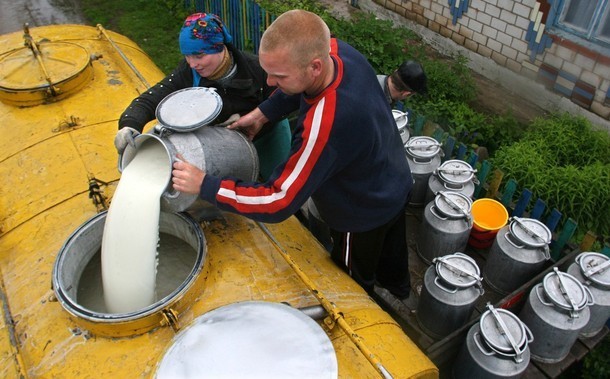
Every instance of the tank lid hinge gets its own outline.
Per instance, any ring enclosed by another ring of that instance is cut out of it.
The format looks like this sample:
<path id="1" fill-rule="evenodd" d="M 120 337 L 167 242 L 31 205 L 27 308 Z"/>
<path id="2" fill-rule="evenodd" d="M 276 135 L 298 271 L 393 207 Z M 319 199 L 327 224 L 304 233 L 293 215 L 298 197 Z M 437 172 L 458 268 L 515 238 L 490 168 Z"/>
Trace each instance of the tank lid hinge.
<path id="1" fill-rule="evenodd" d="M 97 209 L 98 213 L 108 209 L 108 200 L 101 189 L 100 184 L 104 185 L 108 185 L 108 183 L 100 180 L 90 175 L 88 179 L 89 191 L 89 197 L 93 202 Z"/>
<path id="2" fill-rule="evenodd" d="M 164 326 L 168 325 L 172 328 L 174 332 L 178 332 L 179 329 L 178 324 L 178 316 L 177 312 L 170 308 L 162 310 L 163 320 L 161 321 L 161 325 Z"/>

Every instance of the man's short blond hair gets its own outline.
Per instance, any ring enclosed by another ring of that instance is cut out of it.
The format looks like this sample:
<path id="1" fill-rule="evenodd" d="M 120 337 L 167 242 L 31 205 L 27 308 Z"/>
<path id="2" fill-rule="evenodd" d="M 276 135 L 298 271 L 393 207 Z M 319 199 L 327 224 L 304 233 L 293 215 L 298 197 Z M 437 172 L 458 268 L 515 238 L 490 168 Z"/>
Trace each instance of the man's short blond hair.
<path id="1" fill-rule="evenodd" d="M 330 30 L 324 21 L 317 15 L 311 12 L 303 10 L 292 10 L 284 13 L 277 18 L 267 29 L 264 33 L 261 39 L 260 48 L 260 53 L 266 53 L 281 49 L 287 50 L 292 58 L 294 64 L 301 66 L 305 66 L 315 58 L 323 58 L 328 56 L 330 51 Z"/>

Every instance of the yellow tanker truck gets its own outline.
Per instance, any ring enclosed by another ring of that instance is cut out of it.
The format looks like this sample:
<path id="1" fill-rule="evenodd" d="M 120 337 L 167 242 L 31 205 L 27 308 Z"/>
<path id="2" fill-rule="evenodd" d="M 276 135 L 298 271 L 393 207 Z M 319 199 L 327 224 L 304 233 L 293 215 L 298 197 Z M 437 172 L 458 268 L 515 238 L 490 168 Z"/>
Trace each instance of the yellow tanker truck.
<path id="1" fill-rule="evenodd" d="M 183 212 L 161 213 L 160 233 L 179 238 L 195 251 L 186 277 L 164 297 L 145 309 L 125 314 L 109 314 L 91 308 L 79 298 L 91 265 L 98 260 L 104 218 L 121 174 L 117 168 L 117 155 L 113 143 L 118 117 L 132 99 L 162 78 L 163 74 L 134 42 L 101 26 L 57 25 L 34 28 L 0 36 L 0 174 L 2 181 L 0 188 L 0 375 L 4 378 L 136 378 L 185 376 L 180 367 L 214 360 L 217 346 L 228 345 L 235 355 L 217 363 L 227 370 L 188 373 L 193 377 L 230 377 L 241 371 L 243 377 L 255 377 L 249 362 L 264 362 L 271 378 L 275 365 L 285 365 L 291 373 L 283 377 L 309 377 L 300 364 L 305 360 L 322 367 L 323 377 L 358 378 L 438 378 L 438 369 L 410 339 L 392 317 L 379 307 L 352 279 L 336 267 L 318 241 L 293 217 L 279 224 L 264 225 L 230 213 L 202 222 Z M 237 321 L 219 332 L 206 329 L 199 336 L 193 332 L 229 314 Z M 267 355 L 270 340 L 287 344 Z M 241 334 L 248 334 L 250 347 L 244 349 Z"/>

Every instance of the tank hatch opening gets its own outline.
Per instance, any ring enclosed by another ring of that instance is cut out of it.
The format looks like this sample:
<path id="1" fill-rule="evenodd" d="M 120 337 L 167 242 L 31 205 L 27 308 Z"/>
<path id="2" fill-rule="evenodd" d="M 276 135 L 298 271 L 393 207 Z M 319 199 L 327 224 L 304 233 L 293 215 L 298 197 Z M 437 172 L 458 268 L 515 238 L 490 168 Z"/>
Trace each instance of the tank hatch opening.
<path id="1" fill-rule="evenodd" d="M 90 61 L 90 55 L 85 48 L 77 44 L 66 42 L 54 42 L 43 38 L 37 42 L 30 33 L 27 23 L 24 27 L 24 46 L 15 48 L 0 58 L 0 72 L 4 73 L 0 79 L 0 101 L 10 105 L 21 106 L 32 106 L 60 100 L 80 90 L 92 77 L 93 71 Z"/>
<path id="2" fill-rule="evenodd" d="M 156 294 L 155 302 L 143 308 L 123 313 L 113 313 L 108 311 L 104 302 L 101 268 L 101 246 L 107 212 L 103 211 L 87 221 L 74 231 L 64 244 L 57 256 L 53 271 L 53 288 L 55 296 L 63 308 L 72 315 L 78 326 L 96 336 L 111 337 L 127 337 L 142 334 L 159 327 L 170 326 L 173 330 L 178 331 L 180 314 L 188 309 L 200 292 L 205 280 L 209 268 L 205 266 L 207 251 L 206 241 L 200 225 L 186 213 L 161 212 L 159 223 L 158 261 L 155 290 Z"/>

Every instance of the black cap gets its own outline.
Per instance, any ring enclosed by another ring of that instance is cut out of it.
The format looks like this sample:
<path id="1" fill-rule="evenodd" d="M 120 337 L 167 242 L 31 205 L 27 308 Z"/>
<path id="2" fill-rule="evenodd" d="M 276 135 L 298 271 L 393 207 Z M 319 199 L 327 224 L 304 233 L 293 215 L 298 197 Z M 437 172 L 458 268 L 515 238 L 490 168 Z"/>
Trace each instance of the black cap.
<path id="1" fill-rule="evenodd" d="M 415 92 L 422 94 L 427 94 L 427 79 L 424 71 L 422 65 L 414 61 L 406 61 L 401 64 L 397 70 L 400 78 L 407 87 Z"/>

